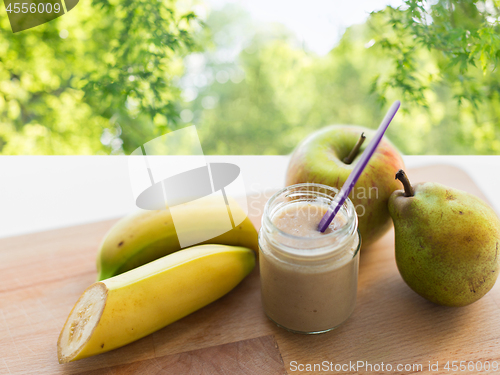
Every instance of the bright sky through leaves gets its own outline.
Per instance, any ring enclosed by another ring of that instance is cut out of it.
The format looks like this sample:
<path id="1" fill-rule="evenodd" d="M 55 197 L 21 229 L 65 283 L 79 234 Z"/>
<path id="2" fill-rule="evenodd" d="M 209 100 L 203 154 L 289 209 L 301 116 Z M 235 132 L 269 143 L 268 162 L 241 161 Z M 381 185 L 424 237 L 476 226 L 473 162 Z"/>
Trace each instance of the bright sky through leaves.
<path id="1" fill-rule="evenodd" d="M 326 55 L 341 38 L 346 28 L 352 25 L 364 23 L 372 11 L 380 11 L 388 5 L 395 7 L 403 4 L 402 0 L 310 0 L 306 1 L 274 0 L 208 0 L 207 2 L 215 9 L 219 9 L 228 4 L 238 4 L 250 13 L 253 19 L 262 22 L 279 22 L 295 33 L 298 39 L 305 44 L 307 48 L 321 55 Z"/>

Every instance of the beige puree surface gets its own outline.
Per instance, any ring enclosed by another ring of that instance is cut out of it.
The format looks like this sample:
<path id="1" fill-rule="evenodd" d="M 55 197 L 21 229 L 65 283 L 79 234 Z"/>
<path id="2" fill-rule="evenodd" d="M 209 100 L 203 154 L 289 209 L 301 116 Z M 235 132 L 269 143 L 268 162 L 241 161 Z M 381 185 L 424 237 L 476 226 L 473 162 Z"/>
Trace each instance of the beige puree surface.
<path id="1" fill-rule="evenodd" d="M 302 239 L 287 238 L 280 241 L 291 247 L 299 248 L 304 245 L 303 238 L 308 237 L 313 241 L 318 240 L 325 246 L 325 241 L 320 241 L 323 236 L 336 255 L 332 258 L 312 259 L 305 259 L 270 248 L 271 244 L 266 244 L 261 250 L 260 265 L 263 308 L 270 319 L 289 330 L 304 332 L 318 332 L 331 329 L 341 324 L 353 311 L 356 299 L 358 264 L 359 256 L 353 257 L 359 242 L 357 238 L 339 250 L 335 235 L 329 234 L 342 228 L 346 223 L 346 218 L 339 212 L 326 231 L 322 233 L 317 230 L 318 224 L 328 207 L 326 205 L 314 202 L 300 202 L 289 204 L 275 213 L 271 219 L 274 225 L 286 233 L 301 237 Z M 315 250 L 310 248 L 301 250 L 305 252 Z"/>

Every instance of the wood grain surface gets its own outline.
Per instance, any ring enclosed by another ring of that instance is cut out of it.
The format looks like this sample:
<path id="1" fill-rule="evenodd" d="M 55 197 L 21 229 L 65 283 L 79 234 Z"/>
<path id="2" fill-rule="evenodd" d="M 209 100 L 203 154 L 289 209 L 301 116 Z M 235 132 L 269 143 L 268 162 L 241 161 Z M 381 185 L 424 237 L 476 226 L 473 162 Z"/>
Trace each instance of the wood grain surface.
<path id="1" fill-rule="evenodd" d="M 95 257 L 100 241 L 116 220 L 102 222 L 0 240 L 0 374 L 72 374 L 92 371 L 96 374 L 168 374 L 167 369 L 176 368 L 176 374 L 199 374 L 202 367 L 207 374 L 218 373 L 245 374 L 245 366 L 268 363 L 270 371 L 278 371 L 279 353 L 289 374 L 302 372 L 293 370 L 298 364 L 320 364 L 324 361 L 339 365 L 360 361 L 393 366 L 393 371 L 380 371 L 376 373 L 407 374 L 417 373 L 450 374 L 458 372 L 443 370 L 446 361 L 497 361 L 500 367 L 500 282 L 479 302 L 463 308 L 446 308 L 435 305 L 420 297 L 407 287 L 398 273 L 394 258 L 394 235 L 391 231 L 375 244 L 361 252 L 359 286 L 355 311 L 345 324 L 330 333 L 312 336 L 291 334 L 273 325 L 263 314 L 260 299 L 259 270 L 255 269 L 241 284 L 221 299 L 177 322 L 151 335 L 124 347 L 98 356 L 63 365 L 57 363 L 56 343 L 59 333 L 72 307 L 85 288 L 96 280 Z M 408 171 L 411 182 L 435 181 L 473 193 L 485 199 L 479 189 L 463 171 L 450 166 L 435 166 Z M 250 201 L 250 217 L 259 228 L 262 205 L 270 194 L 264 194 Z M 396 364 L 421 365 L 423 370 L 396 371 Z M 358 374 L 371 373 L 363 369 L 334 371 L 326 373 Z M 439 371 L 428 371 L 429 363 L 439 363 Z M 279 348 L 270 344 L 270 337 L 274 337 Z M 263 366 L 262 373 L 255 369 L 254 374 L 268 374 Z M 475 370 L 458 373 L 477 374 Z"/>
<path id="2" fill-rule="evenodd" d="M 231 374 L 253 375 L 257 374 L 286 375 L 286 371 L 276 342 L 272 335 L 240 341 L 167 356 L 153 358 L 128 364 L 120 365 L 104 369 L 92 370 L 81 375 L 86 375 L 145 374 L 158 374 L 171 375 L 186 374 L 209 375 Z"/>

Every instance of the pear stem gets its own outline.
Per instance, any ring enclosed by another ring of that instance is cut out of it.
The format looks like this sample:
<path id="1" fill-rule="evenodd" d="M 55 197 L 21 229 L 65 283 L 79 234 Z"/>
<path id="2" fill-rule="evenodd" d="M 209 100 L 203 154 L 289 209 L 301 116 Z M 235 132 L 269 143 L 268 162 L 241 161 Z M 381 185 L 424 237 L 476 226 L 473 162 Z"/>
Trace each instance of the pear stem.
<path id="1" fill-rule="evenodd" d="M 362 132 L 361 135 L 356 144 L 347 157 L 344 158 L 343 161 L 346 164 L 351 164 L 359 152 L 359 150 L 364 141 L 365 141 L 366 137 L 364 134 L 364 132 Z"/>
<path id="2" fill-rule="evenodd" d="M 400 169 L 396 174 L 395 179 L 400 180 L 404 187 L 404 196 L 406 197 L 410 197 L 414 196 L 414 190 L 406 174 L 405 174 L 404 170 Z"/>

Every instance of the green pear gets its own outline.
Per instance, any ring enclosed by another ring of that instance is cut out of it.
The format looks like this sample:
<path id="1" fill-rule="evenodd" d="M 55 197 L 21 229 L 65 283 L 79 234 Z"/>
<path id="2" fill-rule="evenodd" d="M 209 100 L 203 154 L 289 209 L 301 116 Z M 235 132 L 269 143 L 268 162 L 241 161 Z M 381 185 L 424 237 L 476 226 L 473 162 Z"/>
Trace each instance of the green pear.
<path id="1" fill-rule="evenodd" d="M 500 221 L 492 209 L 482 200 L 471 194 L 436 183 L 429 182 L 411 185 L 403 170 L 395 175 L 403 184 L 405 191 L 397 190 L 390 197 L 388 207 L 395 226 L 395 251 L 396 261 L 400 274 L 409 287 L 423 297 L 437 304 L 448 306 L 465 306 L 478 300 L 486 294 L 494 285 L 500 269 Z"/>

